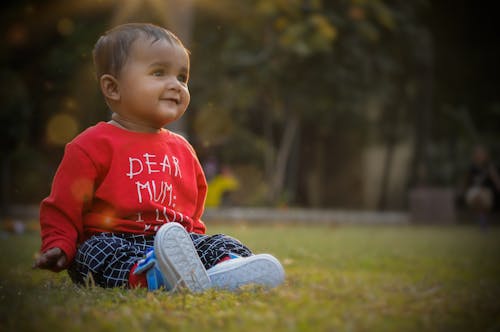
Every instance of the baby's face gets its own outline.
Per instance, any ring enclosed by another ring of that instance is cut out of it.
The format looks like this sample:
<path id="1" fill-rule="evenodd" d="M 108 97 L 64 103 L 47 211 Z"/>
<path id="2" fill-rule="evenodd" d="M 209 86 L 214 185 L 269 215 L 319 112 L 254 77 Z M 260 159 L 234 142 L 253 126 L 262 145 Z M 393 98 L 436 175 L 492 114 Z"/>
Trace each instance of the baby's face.
<path id="1" fill-rule="evenodd" d="M 156 128 L 160 128 L 180 118 L 186 110 L 190 100 L 190 96 L 187 83 L 189 75 L 189 60 L 187 52 L 179 46 L 171 44 L 166 40 L 158 40 L 153 43 L 150 39 L 141 38 L 133 42 L 128 58 L 117 79 L 119 85 L 120 99 L 113 111 L 130 121 L 140 125 Z"/>

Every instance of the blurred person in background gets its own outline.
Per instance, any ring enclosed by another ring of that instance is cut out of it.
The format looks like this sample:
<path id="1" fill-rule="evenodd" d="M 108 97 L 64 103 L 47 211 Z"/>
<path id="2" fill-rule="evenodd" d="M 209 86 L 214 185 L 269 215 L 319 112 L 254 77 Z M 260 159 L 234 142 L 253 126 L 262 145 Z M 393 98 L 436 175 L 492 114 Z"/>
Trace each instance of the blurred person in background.
<path id="1" fill-rule="evenodd" d="M 498 210 L 500 197 L 500 178 L 498 170 L 491 158 L 488 149 L 482 145 L 476 145 L 473 150 L 471 162 L 466 174 L 462 191 L 463 199 L 467 208 L 477 213 L 478 221 L 482 228 L 486 228 L 489 223 L 489 219 L 492 212 Z"/>

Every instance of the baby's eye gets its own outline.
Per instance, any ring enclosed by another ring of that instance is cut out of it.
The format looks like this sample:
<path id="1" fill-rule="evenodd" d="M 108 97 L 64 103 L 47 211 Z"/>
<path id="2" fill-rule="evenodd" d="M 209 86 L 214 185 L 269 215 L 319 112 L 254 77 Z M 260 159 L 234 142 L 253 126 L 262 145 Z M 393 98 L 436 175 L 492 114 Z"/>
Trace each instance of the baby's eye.
<path id="1" fill-rule="evenodd" d="M 177 76 L 177 78 L 180 82 L 185 83 L 187 83 L 188 79 L 188 76 L 185 74 L 181 74 Z"/>
<path id="2" fill-rule="evenodd" d="M 152 75 L 154 76 L 161 77 L 159 76 L 164 76 L 165 73 L 163 72 L 165 71 L 160 69 L 158 70 L 153 71 Z"/>

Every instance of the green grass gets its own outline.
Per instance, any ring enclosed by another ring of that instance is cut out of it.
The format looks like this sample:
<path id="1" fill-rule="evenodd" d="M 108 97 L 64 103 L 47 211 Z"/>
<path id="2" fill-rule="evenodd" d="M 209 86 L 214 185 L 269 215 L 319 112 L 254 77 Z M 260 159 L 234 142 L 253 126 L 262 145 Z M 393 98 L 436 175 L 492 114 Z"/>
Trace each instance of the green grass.
<path id="1" fill-rule="evenodd" d="M 492 229 L 486 234 L 473 227 L 351 226 L 329 227 L 325 226 L 257 227 L 231 226 L 215 226 L 210 228 L 210 233 L 222 232 L 237 237 L 256 251 L 272 253 L 282 261 L 287 273 L 287 282 L 277 289 L 267 290 L 251 287 L 236 293 L 211 291 L 198 295 L 184 293 L 172 295 L 162 292 L 149 293 L 144 290 L 84 288 L 73 286 L 66 274 L 31 270 L 31 261 L 40 244 L 36 234 L 3 237 L 0 243 L 0 331 L 293 331 L 500 331 L 500 229 Z"/>

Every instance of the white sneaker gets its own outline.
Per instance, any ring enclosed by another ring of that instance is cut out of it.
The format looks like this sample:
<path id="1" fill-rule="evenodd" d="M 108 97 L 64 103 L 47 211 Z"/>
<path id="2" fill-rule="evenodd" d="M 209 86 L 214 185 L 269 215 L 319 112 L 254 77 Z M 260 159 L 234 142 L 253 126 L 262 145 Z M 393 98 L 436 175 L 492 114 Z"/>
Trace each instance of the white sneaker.
<path id="1" fill-rule="evenodd" d="M 211 282 L 188 233 L 179 223 L 172 222 L 164 225 L 159 229 L 155 237 L 154 244 L 154 251 L 159 268 L 165 278 L 174 291 L 181 287 L 185 287 L 194 292 L 201 292 L 211 287 Z"/>
<path id="2" fill-rule="evenodd" d="M 269 287 L 275 287 L 279 285 L 284 281 L 285 275 L 284 269 L 278 260 L 274 257 L 268 254 L 260 254 L 247 257 L 240 257 L 221 262 L 208 270 L 207 272 L 212 283 L 212 287 L 221 289 L 234 290 L 244 285 L 253 284 Z"/>

